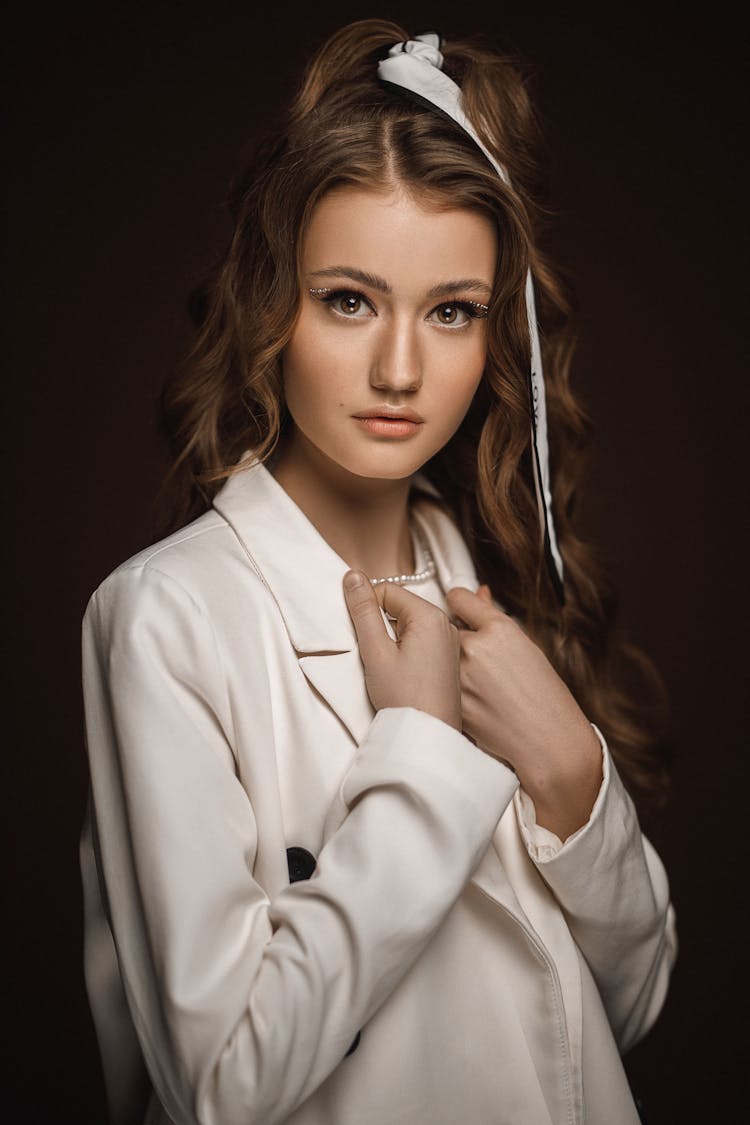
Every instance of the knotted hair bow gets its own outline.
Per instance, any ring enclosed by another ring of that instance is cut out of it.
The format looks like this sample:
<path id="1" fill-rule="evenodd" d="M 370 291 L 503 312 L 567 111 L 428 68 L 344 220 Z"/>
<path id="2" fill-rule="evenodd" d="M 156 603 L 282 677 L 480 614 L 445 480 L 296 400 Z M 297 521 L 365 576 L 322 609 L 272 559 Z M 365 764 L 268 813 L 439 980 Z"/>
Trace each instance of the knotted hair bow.
<path id="1" fill-rule="evenodd" d="M 378 77 L 387 85 L 401 92 L 406 91 L 414 100 L 449 118 L 464 130 L 484 154 L 503 182 L 510 185 L 509 176 L 480 139 L 462 107 L 461 88 L 442 71 L 443 56 L 440 50 L 441 40 L 439 34 L 430 32 L 391 47 L 386 58 L 378 62 Z M 526 275 L 525 295 L 531 354 L 529 385 L 532 410 L 531 432 L 534 455 L 533 460 L 534 481 L 544 535 L 545 555 L 553 584 L 560 601 L 564 605 L 563 564 L 557 542 L 552 514 L 552 503 L 549 476 L 549 456 L 545 390 L 532 275 L 530 268 Z"/>

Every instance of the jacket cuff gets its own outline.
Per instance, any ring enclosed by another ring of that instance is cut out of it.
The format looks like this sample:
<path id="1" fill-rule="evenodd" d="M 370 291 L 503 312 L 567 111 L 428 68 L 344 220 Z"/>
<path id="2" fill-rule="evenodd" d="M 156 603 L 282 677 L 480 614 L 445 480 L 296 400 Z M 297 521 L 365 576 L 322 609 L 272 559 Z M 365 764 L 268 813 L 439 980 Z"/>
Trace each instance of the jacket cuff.
<path id="1" fill-rule="evenodd" d="M 328 837 L 344 819 L 365 786 L 382 784 L 385 778 L 414 784 L 416 790 L 439 806 L 448 800 L 456 810 L 460 809 L 478 842 L 484 839 L 484 847 L 519 785 L 515 772 L 477 746 L 459 731 L 431 714 L 412 707 L 381 708 L 374 717 L 327 817 L 324 838 Z"/>

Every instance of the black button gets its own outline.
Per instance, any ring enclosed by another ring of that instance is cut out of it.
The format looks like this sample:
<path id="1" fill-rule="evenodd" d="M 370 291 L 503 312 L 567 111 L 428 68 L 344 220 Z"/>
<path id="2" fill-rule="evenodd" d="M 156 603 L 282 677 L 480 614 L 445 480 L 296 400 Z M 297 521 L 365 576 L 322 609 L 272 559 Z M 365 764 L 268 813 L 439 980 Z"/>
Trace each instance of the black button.
<path id="1" fill-rule="evenodd" d="M 350 1047 L 346 1053 L 347 1054 L 343 1057 L 347 1057 L 354 1052 L 358 1046 L 360 1041 L 361 1031 L 358 1031 Z"/>
<path id="2" fill-rule="evenodd" d="M 314 871 L 316 866 L 316 860 L 314 856 L 303 847 L 295 846 L 286 849 L 289 877 L 291 883 L 310 878 Z"/>

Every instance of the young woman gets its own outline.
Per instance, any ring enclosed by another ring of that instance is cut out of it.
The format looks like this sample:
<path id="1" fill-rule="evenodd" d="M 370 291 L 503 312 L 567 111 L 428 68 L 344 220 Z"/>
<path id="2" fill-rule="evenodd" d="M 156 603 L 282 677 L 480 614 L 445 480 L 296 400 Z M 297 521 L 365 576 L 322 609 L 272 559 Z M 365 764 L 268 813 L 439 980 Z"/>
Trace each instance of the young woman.
<path id="1" fill-rule="evenodd" d="M 533 120 L 521 80 L 505 59 L 473 44 L 410 36 L 390 21 L 364 20 L 343 29 L 318 51 L 284 122 L 259 148 L 234 197 L 235 231 L 229 251 L 195 303 L 198 330 L 193 355 L 164 391 L 164 414 L 174 453 L 175 532 L 118 567 L 93 595 L 84 620 L 84 687 L 92 795 L 82 846 L 86 907 L 86 970 L 113 1121 L 275 1125 L 635 1123 L 639 1118 L 619 1056 L 651 1027 L 662 1005 L 675 952 L 674 922 L 663 865 L 641 832 L 629 789 L 657 788 L 662 772 L 651 735 L 615 681 L 609 593 L 570 521 L 584 421 L 568 384 L 569 349 L 561 291 L 535 242 L 536 213 L 531 200 Z"/>

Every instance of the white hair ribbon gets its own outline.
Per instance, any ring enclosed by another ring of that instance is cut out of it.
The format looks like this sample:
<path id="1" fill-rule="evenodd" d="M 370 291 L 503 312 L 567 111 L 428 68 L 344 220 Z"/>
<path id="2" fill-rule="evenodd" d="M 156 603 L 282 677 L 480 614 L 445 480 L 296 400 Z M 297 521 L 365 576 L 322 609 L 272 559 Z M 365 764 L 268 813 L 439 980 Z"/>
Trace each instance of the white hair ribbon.
<path id="1" fill-rule="evenodd" d="M 378 63 L 378 76 L 384 83 L 406 90 L 419 101 L 425 102 L 457 123 L 474 141 L 506 184 L 510 184 L 508 174 L 482 142 L 462 108 L 461 89 L 442 70 L 443 56 L 440 50 L 441 40 L 437 33 L 429 32 L 390 47 L 387 57 Z M 532 275 L 529 268 L 526 279 L 525 295 L 531 350 L 530 387 L 532 414 L 531 426 L 534 480 L 541 521 L 544 531 L 544 546 L 551 577 L 560 601 L 564 604 L 563 565 L 557 542 L 552 514 L 552 503 L 549 474 L 549 456 L 545 390 Z"/>

